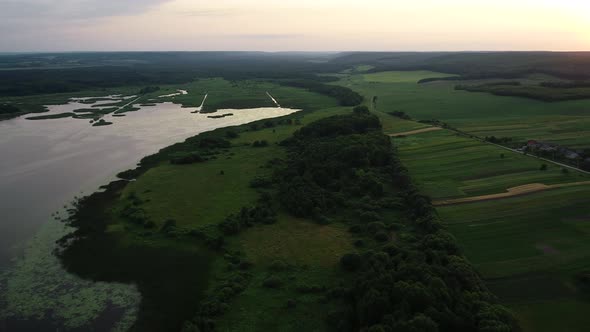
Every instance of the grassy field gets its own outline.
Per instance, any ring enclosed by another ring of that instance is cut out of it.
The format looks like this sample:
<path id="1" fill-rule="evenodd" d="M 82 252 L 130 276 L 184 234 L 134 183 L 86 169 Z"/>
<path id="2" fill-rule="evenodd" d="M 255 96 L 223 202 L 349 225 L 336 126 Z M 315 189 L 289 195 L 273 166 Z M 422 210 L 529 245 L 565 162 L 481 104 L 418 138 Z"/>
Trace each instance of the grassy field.
<path id="1" fill-rule="evenodd" d="M 273 157 L 273 155 L 281 151 L 275 147 L 265 148 L 252 148 L 248 146 L 233 148 L 230 152 L 219 155 L 218 159 L 210 162 L 187 165 L 177 165 L 165 164 L 150 170 L 137 181 L 127 187 L 124 196 L 128 196 L 132 192 L 148 203 L 143 207 L 159 226 L 167 219 L 175 219 L 179 226 L 188 227 L 214 224 L 226 217 L 229 211 L 237 211 L 243 206 L 249 205 L 255 201 L 257 197 L 256 191 L 249 187 L 250 180 L 256 176 L 264 173 L 260 166 Z M 174 188 L 172 193 L 170 188 Z"/>
<path id="2" fill-rule="evenodd" d="M 551 103 L 518 97 L 501 97 L 486 93 L 478 93 L 454 90 L 456 82 L 442 81 L 423 84 L 416 84 L 419 80 L 425 78 L 451 76 L 446 74 L 420 71 L 409 72 L 387 72 L 368 74 L 340 75 L 341 80 L 335 84 L 346 86 L 364 95 L 369 106 L 374 95 L 378 97 L 377 110 L 382 112 L 403 111 L 418 120 L 438 119 L 446 122 L 459 129 L 482 136 L 512 137 L 516 140 L 524 141 L 532 139 L 549 141 L 575 148 L 590 148 L 590 99 L 583 100 L 556 102 Z M 546 80 L 545 76 L 534 76 L 526 78 L 533 81 Z M 475 84 L 480 81 L 468 81 L 469 84 Z"/>
<path id="3" fill-rule="evenodd" d="M 554 318 L 554 310 L 563 311 L 568 318 L 568 331 L 584 331 L 589 321 L 588 316 L 582 314 L 590 304 L 582 300 L 573 283 L 573 278 L 576 273 L 590 268 L 589 222 L 590 208 L 588 201 L 590 186 L 583 185 L 575 187 L 559 188 L 524 196 L 474 203 L 437 207 L 439 214 L 449 229 L 457 238 L 466 255 L 484 276 L 493 292 L 516 312 L 526 331 L 555 331 L 556 325 L 548 322 L 550 316 Z M 588 181 L 588 176 L 573 172 L 563 174 L 560 167 L 549 165 L 546 171 L 539 170 L 541 162 L 533 158 L 504 150 L 469 138 L 461 137 L 448 130 L 442 130 L 393 139 L 399 150 L 402 161 L 409 170 L 412 177 L 422 190 L 433 198 L 465 197 L 502 192 L 509 188 L 528 183 L 540 183 L 549 184 Z"/>
<path id="4" fill-rule="evenodd" d="M 254 279 L 249 287 L 235 300 L 230 311 L 219 322 L 218 331 L 318 331 L 327 330 L 325 314 L 333 305 L 321 304 L 319 300 L 324 295 L 316 291 L 301 291 L 305 289 L 312 289 L 331 284 L 334 280 L 343 278 L 342 271 L 338 269 L 338 262 L 342 254 L 353 250 L 351 235 L 344 226 L 338 224 L 321 226 L 308 220 L 294 218 L 285 214 L 281 214 L 277 223 L 272 225 L 255 227 L 236 238 L 232 244 L 235 248 L 243 251 L 248 259 L 254 263 Z M 262 287 L 264 280 L 271 276 L 277 277 L 284 282 L 283 286 L 277 289 Z M 291 300 L 297 304 L 290 308 L 286 305 Z"/>
<path id="5" fill-rule="evenodd" d="M 467 256 L 488 280 L 488 285 L 499 297 L 513 308 L 520 318 L 525 331 L 555 331 L 557 327 L 548 317 L 554 317 L 556 311 L 565 313 L 559 320 L 566 320 L 569 328 L 557 330 L 578 331 L 585 331 L 590 319 L 586 314 L 590 304 L 582 299 L 582 295 L 577 292 L 573 279 L 576 273 L 589 269 L 590 247 L 588 240 L 590 235 L 590 209 L 587 198 L 590 194 L 590 186 L 567 188 L 539 193 L 528 196 L 502 200 L 444 207 L 438 208 L 441 218 L 446 221 L 450 230 L 459 240 Z"/>
<path id="6" fill-rule="evenodd" d="M 160 91 L 159 95 L 164 95 L 176 92 L 177 89 L 185 89 L 189 94 L 166 98 L 159 98 L 159 100 L 170 100 L 188 107 L 199 107 L 201 104 L 206 93 L 208 96 L 204 108 L 207 111 L 214 111 L 218 109 L 231 108 L 274 107 L 276 106 L 267 94 L 268 91 L 283 107 L 288 107 L 304 109 L 315 109 L 336 106 L 337 104 L 334 100 L 328 97 L 317 94 L 313 94 L 301 89 L 283 86 L 267 82 L 249 80 L 235 81 L 230 81 L 219 78 L 213 78 L 211 79 L 200 79 L 188 84 L 182 85 L 167 86 Z"/>

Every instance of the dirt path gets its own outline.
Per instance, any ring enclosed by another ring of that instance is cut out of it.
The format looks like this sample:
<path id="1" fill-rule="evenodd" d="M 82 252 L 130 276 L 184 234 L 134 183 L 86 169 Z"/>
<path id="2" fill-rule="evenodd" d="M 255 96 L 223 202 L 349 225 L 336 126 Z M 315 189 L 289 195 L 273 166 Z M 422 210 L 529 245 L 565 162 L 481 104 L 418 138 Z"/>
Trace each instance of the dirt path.
<path id="1" fill-rule="evenodd" d="M 266 92 L 266 93 L 275 104 L 276 106 L 280 108 L 281 107 L 280 105 L 274 97 L 268 92 Z"/>
<path id="2" fill-rule="evenodd" d="M 390 134 L 388 135 L 394 137 L 407 136 L 421 133 L 433 131 L 441 130 L 444 128 L 438 127 L 426 127 L 428 128 L 424 128 L 410 131 L 398 133 Z"/>
<path id="3" fill-rule="evenodd" d="M 507 189 L 507 192 L 495 194 L 486 195 L 443 200 L 434 201 L 432 205 L 439 206 L 454 205 L 459 204 L 499 199 L 520 196 L 534 193 L 547 190 L 568 187 L 583 185 L 590 185 L 590 181 L 582 181 L 584 182 L 564 183 L 562 184 L 548 185 L 537 183 L 528 184 Z"/>

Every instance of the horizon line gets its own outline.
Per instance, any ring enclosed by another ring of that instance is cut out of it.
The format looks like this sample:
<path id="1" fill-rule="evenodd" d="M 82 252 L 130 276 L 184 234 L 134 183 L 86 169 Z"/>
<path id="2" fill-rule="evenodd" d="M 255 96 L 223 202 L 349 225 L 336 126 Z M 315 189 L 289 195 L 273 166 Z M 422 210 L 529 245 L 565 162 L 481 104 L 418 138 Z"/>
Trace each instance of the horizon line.
<path id="1" fill-rule="evenodd" d="M 0 51 L 0 55 L 31 54 L 39 54 L 58 53 L 62 54 L 71 53 L 306 53 L 311 54 L 316 53 L 330 53 L 334 54 L 343 53 L 590 53 L 590 50 L 430 50 L 426 51 L 422 50 L 355 50 L 325 51 L 316 50 L 302 51 L 295 50 L 287 51 L 251 50 L 48 50 L 26 51 Z"/>

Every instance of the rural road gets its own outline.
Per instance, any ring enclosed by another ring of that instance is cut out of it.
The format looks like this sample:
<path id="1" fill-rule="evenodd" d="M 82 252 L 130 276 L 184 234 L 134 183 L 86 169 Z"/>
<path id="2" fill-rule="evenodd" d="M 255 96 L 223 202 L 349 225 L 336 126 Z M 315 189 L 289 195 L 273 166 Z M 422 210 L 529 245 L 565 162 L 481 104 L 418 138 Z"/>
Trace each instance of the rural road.
<path id="1" fill-rule="evenodd" d="M 507 189 L 507 192 L 495 194 L 459 198 L 434 201 L 433 206 L 441 206 L 454 205 L 466 203 L 485 201 L 520 196 L 553 189 L 577 186 L 586 185 L 590 185 L 590 181 L 583 181 L 581 182 L 567 183 L 551 185 L 547 185 L 539 183 L 528 184 Z"/>
<path id="2" fill-rule="evenodd" d="M 472 134 L 448 128 L 438 127 L 433 128 L 446 129 L 462 135 L 470 135 L 474 139 L 487 144 L 491 145 L 516 153 L 534 158 L 540 160 L 548 162 L 558 166 L 573 170 L 590 176 L 590 172 L 581 169 L 576 167 L 545 158 L 529 154 L 526 154 L 520 151 L 498 144 L 493 143 Z M 425 132 L 435 130 L 430 128 L 424 128 L 429 130 L 417 130 L 405 133 L 391 134 L 388 136 L 397 136 L 404 135 L 417 134 L 421 132 Z"/>
<path id="3" fill-rule="evenodd" d="M 583 170 L 573 166 L 565 164 L 559 162 L 544 158 L 529 154 L 525 154 L 515 149 L 514 149 L 504 146 L 486 141 L 480 138 L 476 139 L 479 140 L 485 143 L 492 145 L 520 154 L 525 155 L 530 157 L 548 162 L 559 166 L 577 171 L 585 174 L 590 175 L 590 172 L 586 171 Z"/>
<path id="4" fill-rule="evenodd" d="M 394 137 L 407 136 L 422 133 L 440 130 L 444 129 L 440 127 L 426 127 L 428 128 L 424 128 L 410 131 L 392 134 L 389 134 L 389 136 Z"/>

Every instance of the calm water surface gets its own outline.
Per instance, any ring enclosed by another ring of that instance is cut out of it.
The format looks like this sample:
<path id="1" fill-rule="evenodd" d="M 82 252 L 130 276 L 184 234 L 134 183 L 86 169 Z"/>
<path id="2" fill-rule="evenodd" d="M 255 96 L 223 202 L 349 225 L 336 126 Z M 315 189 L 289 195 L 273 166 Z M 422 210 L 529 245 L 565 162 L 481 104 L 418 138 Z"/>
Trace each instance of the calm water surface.
<path id="1" fill-rule="evenodd" d="M 59 268 L 57 260 L 51 254 L 53 243 L 64 231 L 59 222 L 52 221 L 51 214 L 61 208 L 77 195 L 88 194 L 112 180 L 118 172 L 134 167 L 142 157 L 156 152 L 160 149 L 205 131 L 290 114 L 298 110 L 279 108 L 265 108 L 234 110 L 219 110 L 224 113 L 231 112 L 234 116 L 215 119 L 206 118 L 208 114 L 194 114 L 195 108 L 184 108 L 174 103 L 160 103 L 155 106 L 141 107 L 140 111 L 126 113 L 124 117 L 104 116 L 105 120 L 115 123 L 109 126 L 92 127 L 88 120 L 67 118 L 47 120 L 27 120 L 23 117 L 0 122 L 0 271 L 4 271 L 0 278 L 0 331 L 6 330 L 7 316 L 14 317 L 19 316 L 24 321 L 36 311 L 44 311 L 46 306 L 59 307 L 48 312 L 37 312 L 36 320 L 42 323 L 52 319 L 71 319 L 68 307 L 73 303 L 55 302 L 61 296 L 67 296 L 69 301 L 77 292 L 85 292 L 84 301 L 109 302 L 101 293 L 112 291 L 132 298 L 136 293 L 131 286 L 113 285 L 97 285 L 68 276 Z M 92 106 L 74 102 L 67 105 L 49 106 L 50 114 L 67 112 Z M 112 315 L 96 312 L 92 317 L 101 320 L 101 324 L 109 324 L 109 320 L 121 319 L 121 315 Z M 66 282 L 68 291 L 57 294 L 48 294 L 63 286 L 60 282 Z M 79 318 L 65 327 L 82 326 Z M 137 300 L 131 299 L 118 304 L 126 305 Z M 108 304 L 98 309 L 112 308 Z M 39 302 L 37 308 L 30 302 Z M 98 300 L 92 296 L 102 296 Z"/>

